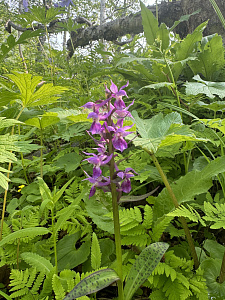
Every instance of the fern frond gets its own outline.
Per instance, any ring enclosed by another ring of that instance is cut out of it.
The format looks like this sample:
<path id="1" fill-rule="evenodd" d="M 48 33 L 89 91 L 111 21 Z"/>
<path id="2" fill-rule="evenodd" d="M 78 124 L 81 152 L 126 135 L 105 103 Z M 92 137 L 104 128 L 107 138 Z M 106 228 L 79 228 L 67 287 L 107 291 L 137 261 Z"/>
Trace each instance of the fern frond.
<path id="1" fill-rule="evenodd" d="M 187 218 L 192 221 L 195 222 L 199 222 L 204 226 L 206 226 L 205 222 L 202 219 L 198 212 L 189 205 L 187 203 L 187 207 L 186 207 L 183 205 L 181 205 L 173 211 L 167 214 L 167 216 L 176 217 L 183 217 Z"/>
<path id="2" fill-rule="evenodd" d="M 65 291 L 62 285 L 60 278 L 55 274 L 54 273 L 52 280 L 52 284 L 53 290 L 55 294 L 55 298 L 56 300 L 60 300 L 64 299 L 66 294 L 65 295 Z"/>
<path id="3" fill-rule="evenodd" d="M 152 230 L 151 237 L 154 242 L 158 242 L 160 239 L 163 233 L 166 229 L 167 227 L 170 223 L 173 218 L 174 217 L 172 217 L 165 216 L 157 220 L 156 224 L 154 224 L 154 226 Z"/>
<path id="4" fill-rule="evenodd" d="M 214 229 L 225 228 L 225 204 L 215 203 L 213 206 L 212 204 L 208 202 L 204 202 L 204 211 L 206 215 L 206 216 L 203 217 L 204 220 L 209 221 L 213 223 L 210 227 L 212 229 Z"/>
<path id="5" fill-rule="evenodd" d="M 127 236 L 122 237 L 121 244 L 124 245 L 134 245 L 142 247 L 147 245 L 151 242 L 149 242 L 150 238 L 147 234 L 141 234 L 143 235 Z"/>
<path id="6" fill-rule="evenodd" d="M 25 252 L 21 254 L 22 259 L 27 263 L 31 265 L 32 267 L 36 267 L 36 268 L 39 272 L 43 272 L 46 274 L 48 274 L 53 268 L 53 266 L 50 261 L 43 257 L 35 253 L 31 252 Z"/>
<path id="7" fill-rule="evenodd" d="M 152 210 L 151 206 L 147 205 L 145 205 L 144 210 L 144 220 L 142 224 L 145 229 L 150 229 L 152 227 L 153 219 L 153 208 Z"/>
<path id="8" fill-rule="evenodd" d="M 26 269 L 25 271 L 21 271 L 12 269 L 10 276 L 10 285 L 11 287 L 10 292 L 14 292 L 10 295 L 11 298 L 15 298 L 25 296 L 29 294 L 33 294 L 34 295 L 38 293 L 40 287 L 43 282 L 45 275 L 43 272 L 37 273 L 37 272 L 36 268 L 32 268 L 30 269 Z"/>
<path id="9" fill-rule="evenodd" d="M 102 254 L 100 248 L 100 247 L 97 236 L 93 231 L 92 239 L 91 250 L 91 266 L 93 270 L 100 268 L 101 264 L 101 258 Z"/>
<path id="10" fill-rule="evenodd" d="M 40 227 L 36 227 L 34 228 L 30 228 L 22 229 L 18 231 L 14 232 L 3 238 L 0 242 L 0 247 L 6 244 L 9 244 L 14 242 L 18 239 L 28 238 L 30 239 L 40 235 L 44 235 L 50 232 L 49 231 L 47 228 Z"/>

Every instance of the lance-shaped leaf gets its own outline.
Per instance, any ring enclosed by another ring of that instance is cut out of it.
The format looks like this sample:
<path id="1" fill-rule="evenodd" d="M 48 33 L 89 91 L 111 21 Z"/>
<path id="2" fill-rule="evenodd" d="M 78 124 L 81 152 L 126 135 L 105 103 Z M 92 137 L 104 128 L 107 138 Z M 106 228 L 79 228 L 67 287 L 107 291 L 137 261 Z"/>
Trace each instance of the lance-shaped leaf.
<path id="1" fill-rule="evenodd" d="M 124 290 L 124 299 L 126 300 L 130 300 L 136 291 L 144 282 L 151 274 L 159 262 L 166 251 L 168 249 L 169 245 L 165 243 L 158 242 L 152 244 L 144 249 L 138 257 L 134 263 L 128 275 L 128 276 Z"/>
<path id="2" fill-rule="evenodd" d="M 132 114 L 135 119 L 136 126 L 139 136 L 135 138 L 133 142 L 136 146 L 140 146 L 144 149 L 151 152 L 156 153 L 158 149 L 178 143 L 185 141 L 194 141 L 196 142 L 201 141 L 205 141 L 204 139 L 200 139 L 196 137 L 191 129 L 187 125 L 183 125 L 181 117 L 179 113 L 173 112 L 169 114 L 164 117 L 162 113 L 156 115 L 150 119 L 146 119 L 144 120 L 139 117 L 136 111 L 132 112 Z M 131 134 L 126 138 L 133 139 L 135 136 Z"/>
<path id="3" fill-rule="evenodd" d="M 72 300 L 89 294 L 94 293 L 108 286 L 119 279 L 118 275 L 117 274 L 114 270 L 110 269 L 104 269 L 93 273 L 78 283 L 74 288 L 64 299 L 65 300 Z"/>
<path id="4" fill-rule="evenodd" d="M 140 1 L 141 9 L 142 22 L 144 30 L 144 34 L 146 38 L 148 44 L 151 45 L 153 44 L 157 36 L 156 34 L 158 30 L 158 22 L 156 18 L 150 10 Z"/>
<path id="5" fill-rule="evenodd" d="M 31 74 L 14 72 L 13 74 L 9 74 L 8 77 L 16 84 L 19 89 L 20 93 L 16 93 L 18 97 L 22 102 L 23 107 L 31 107 L 41 105 L 46 105 L 51 103 L 56 102 L 62 92 L 63 92 L 68 89 L 67 88 L 59 86 L 54 86 L 50 83 L 44 84 L 39 88 L 37 90 L 37 86 L 42 83 L 41 82 L 42 78 L 41 76 L 32 76 Z M 13 95 L 15 99 L 15 95 L 13 94 Z"/>

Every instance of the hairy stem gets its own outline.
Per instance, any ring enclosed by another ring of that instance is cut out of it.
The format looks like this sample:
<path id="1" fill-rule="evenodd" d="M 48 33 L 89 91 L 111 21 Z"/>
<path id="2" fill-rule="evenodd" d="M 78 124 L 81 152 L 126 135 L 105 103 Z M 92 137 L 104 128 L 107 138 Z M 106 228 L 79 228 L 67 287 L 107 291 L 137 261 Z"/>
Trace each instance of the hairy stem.
<path id="1" fill-rule="evenodd" d="M 176 208 L 179 207 L 179 204 L 173 191 L 169 183 L 167 178 L 162 169 L 155 155 L 146 149 L 144 150 L 148 153 L 149 153 L 152 159 L 152 160 L 156 167 L 163 181 L 172 200 L 174 205 Z M 180 221 L 184 229 L 185 233 L 190 249 L 192 257 L 194 261 L 194 264 L 196 270 L 199 266 L 199 263 L 193 240 L 189 229 L 186 221 L 184 217 L 179 217 Z"/>

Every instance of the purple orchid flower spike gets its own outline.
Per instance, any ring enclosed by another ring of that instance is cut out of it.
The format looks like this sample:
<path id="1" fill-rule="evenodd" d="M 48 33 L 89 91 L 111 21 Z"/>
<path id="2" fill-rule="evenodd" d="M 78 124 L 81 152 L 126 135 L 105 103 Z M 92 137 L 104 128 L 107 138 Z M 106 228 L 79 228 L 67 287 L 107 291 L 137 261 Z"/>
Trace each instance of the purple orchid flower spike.
<path id="1" fill-rule="evenodd" d="M 28 6 L 28 1 L 27 0 L 23 0 L 23 3 L 24 11 L 27 12 L 29 11 Z"/>
<path id="2" fill-rule="evenodd" d="M 82 180 L 88 180 L 92 185 L 89 196 L 89 199 L 94 195 L 96 191 L 96 187 L 98 187 L 102 188 L 104 192 L 109 191 L 109 187 L 108 189 L 105 187 L 110 185 L 110 179 L 108 177 L 100 176 L 98 178 L 90 177 L 87 172 L 84 171 L 88 178 Z"/>
<path id="3" fill-rule="evenodd" d="M 121 185 L 122 191 L 126 193 L 129 193 L 131 190 L 131 185 L 130 178 L 136 176 L 132 173 L 139 174 L 137 173 L 131 168 L 126 168 L 125 171 L 119 171 L 116 175 L 123 179 L 124 179 L 124 180 Z"/>

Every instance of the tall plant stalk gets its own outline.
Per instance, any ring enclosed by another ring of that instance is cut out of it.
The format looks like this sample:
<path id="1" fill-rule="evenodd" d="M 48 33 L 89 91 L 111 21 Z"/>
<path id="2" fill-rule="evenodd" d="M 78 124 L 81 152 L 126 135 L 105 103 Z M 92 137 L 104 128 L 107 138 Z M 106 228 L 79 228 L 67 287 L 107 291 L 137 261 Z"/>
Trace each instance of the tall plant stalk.
<path id="1" fill-rule="evenodd" d="M 153 153 L 146 149 L 144 150 L 151 156 L 152 160 L 158 171 L 163 181 L 172 200 L 175 207 L 176 208 L 180 207 L 179 206 L 179 204 L 173 191 L 169 183 L 167 178 L 162 169 L 156 157 Z M 186 237 L 189 245 L 192 257 L 194 261 L 194 264 L 196 270 L 199 266 L 199 261 L 197 255 L 192 237 L 186 221 L 184 217 L 181 217 L 179 218 L 185 232 Z"/>
<path id="2" fill-rule="evenodd" d="M 114 158 L 113 156 L 110 162 L 110 179 L 111 185 L 110 183 L 111 188 L 112 200 L 113 214 L 114 228 L 114 232 L 116 249 L 117 269 L 118 277 L 119 275 L 120 279 L 118 282 L 118 298 L 119 300 L 123 300 L 124 299 L 123 288 L 123 282 L 122 261 L 121 240 L 120 230 L 119 213 L 119 208 L 117 199 L 117 195 L 116 186 L 114 182 L 113 184 L 113 176 L 115 172 L 114 167 Z M 109 143 L 109 155 L 113 153 L 113 149 L 112 140 L 110 140 Z"/>

